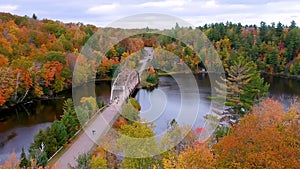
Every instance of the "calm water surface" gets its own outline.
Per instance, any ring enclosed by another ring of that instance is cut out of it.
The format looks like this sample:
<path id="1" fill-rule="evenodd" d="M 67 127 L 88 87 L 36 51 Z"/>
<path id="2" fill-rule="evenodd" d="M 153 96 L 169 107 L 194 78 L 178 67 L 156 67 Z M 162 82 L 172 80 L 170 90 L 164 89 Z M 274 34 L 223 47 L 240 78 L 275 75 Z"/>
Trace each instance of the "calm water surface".
<path id="1" fill-rule="evenodd" d="M 174 119 L 182 125 L 190 125 L 194 127 L 200 127 L 204 124 L 204 120 L 203 116 L 210 111 L 210 107 L 211 101 L 207 99 L 211 92 L 209 78 L 204 75 L 196 76 L 198 87 L 196 90 L 192 89 L 197 86 L 190 85 L 188 91 L 180 91 L 179 86 L 183 85 L 180 83 L 185 83 L 186 75 L 182 75 L 178 75 L 175 79 L 170 76 L 161 76 L 159 79 L 159 86 L 152 91 L 148 91 L 144 89 L 139 90 L 135 97 L 141 105 L 141 118 L 144 118 L 154 123 L 156 127 L 154 129 L 157 134 L 162 134 L 168 127 L 171 121 Z M 190 98 L 186 98 L 187 102 L 188 105 L 180 112 L 181 106 L 182 101 L 183 101 L 181 93 L 188 92 L 188 95 L 193 97 L 191 94 L 195 95 L 195 92 L 200 93 L 196 96 L 199 98 L 198 102 L 191 100 L 187 100 Z M 188 112 L 191 116 L 195 115 L 193 119 L 185 119 Z M 179 116 L 181 112 L 184 116 Z M 198 109 L 194 108 L 198 105 Z M 165 102 L 161 100 L 166 100 Z"/>

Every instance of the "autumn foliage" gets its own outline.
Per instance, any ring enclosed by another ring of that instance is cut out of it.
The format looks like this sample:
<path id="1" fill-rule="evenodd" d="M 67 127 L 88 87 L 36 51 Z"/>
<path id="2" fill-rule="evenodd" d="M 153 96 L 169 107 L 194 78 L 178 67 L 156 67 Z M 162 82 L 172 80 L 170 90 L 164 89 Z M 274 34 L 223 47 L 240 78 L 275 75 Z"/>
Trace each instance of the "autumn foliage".
<path id="1" fill-rule="evenodd" d="M 285 111 L 281 103 L 271 99 L 266 99 L 258 105 L 254 106 L 251 113 L 244 116 L 239 123 L 233 126 L 229 135 L 224 137 L 217 143 L 211 147 L 207 147 L 207 144 L 197 144 L 193 147 L 180 152 L 177 156 L 171 156 L 163 159 L 163 168 L 168 169 L 185 169 L 218 168 L 238 168 L 242 169 L 247 168 L 300 168 L 300 148 L 299 150 L 300 142 L 300 111 L 299 102 L 295 102 L 289 110 Z"/>
<path id="2" fill-rule="evenodd" d="M 79 72 L 79 82 L 84 83 L 95 77 L 86 77 L 87 72 L 96 73 L 95 69 L 100 65 L 100 70 L 101 76 L 105 77 L 115 65 L 119 63 L 119 58 L 122 54 L 114 50 L 112 58 L 104 56 L 101 62 L 96 62 L 97 57 L 90 60 L 79 54 L 80 49 L 91 36 L 96 32 L 97 28 L 92 25 L 84 25 L 80 23 L 65 23 L 45 19 L 39 20 L 27 17 L 22 17 L 5 13 L 0 13 L 0 94 L 0 107 L 10 106 L 20 102 L 27 101 L 35 97 L 50 96 L 69 87 L 72 82 L 72 71 L 74 70 L 76 61 L 83 66 L 78 68 Z M 124 48 L 128 47 L 128 51 L 140 50 L 144 43 L 139 39 L 126 40 L 129 45 L 124 44 Z"/>
<path id="3" fill-rule="evenodd" d="M 300 137 L 299 133 L 300 129 L 299 117 L 299 107 L 294 107 L 285 112 L 282 105 L 278 102 L 270 99 L 268 99 L 253 108 L 252 113 L 248 114 L 235 126 L 233 128 L 229 136 L 225 136 L 219 143 L 214 146 L 217 159 L 217 167 L 220 168 L 300 168 L 300 163 L 299 159 L 300 155 Z"/>
<path id="4" fill-rule="evenodd" d="M 155 74 L 155 69 L 152 67 L 149 68 L 149 73 L 151 74 Z"/>
<path id="5" fill-rule="evenodd" d="M 118 119 L 113 125 L 113 128 L 118 129 L 120 129 L 123 125 L 128 124 L 127 120 L 123 118 Z"/>
<path id="6" fill-rule="evenodd" d="M 178 157 L 178 164 L 180 168 L 187 169 L 201 169 L 199 168 L 206 169 L 211 169 L 215 168 L 215 165 L 216 161 L 213 156 L 213 155 L 210 150 L 206 145 L 200 145 L 193 148 L 189 148 L 185 151 L 181 152 Z"/>

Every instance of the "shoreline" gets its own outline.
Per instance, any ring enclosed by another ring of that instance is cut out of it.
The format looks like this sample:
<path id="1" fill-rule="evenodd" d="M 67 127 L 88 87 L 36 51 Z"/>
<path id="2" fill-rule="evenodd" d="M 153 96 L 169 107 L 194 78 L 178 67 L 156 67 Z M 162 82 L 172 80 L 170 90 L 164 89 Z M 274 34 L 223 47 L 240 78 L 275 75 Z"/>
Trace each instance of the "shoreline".
<path id="1" fill-rule="evenodd" d="M 264 72 L 260 72 L 261 76 L 273 77 L 284 78 L 282 79 L 293 80 L 300 81 L 300 75 L 293 75 L 281 73 L 272 73 Z M 158 75 L 161 76 L 166 76 L 178 74 L 186 74 L 190 72 L 167 72 L 169 73 L 163 72 L 159 72 Z M 214 74 L 214 72 L 202 71 L 198 72 L 191 72 L 195 75 L 204 73 L 202 74 Z"/>
<path id="2" fill-rule="evenodd" d="M 261 72 L 261 76 L 270 76 L 277 77 L 289 80 L 295 80 L 300 81 L 300 75 L 293 75 L 281 73 L 275 73 Z"/>
<path id="3" fill-rule="evenodd" d="M 36 97 L 26 100 L 22 102 L 17 103 L 13 103 L 10 105 L 6 105 L 2 107 L 0 107 L 0 112 L 5 111 L 11 109 L 20 105 L 32 104 L 34 101 L 45 100 L 50 100 L 63 99 L 68 98 L 65 96 L 65 92 L 69 91 L 67 90 L 72 90 L 72 85 L 68 85 L 68 87 L 59 92 L 53 94 L 52 96 L 48 95 L 44 95 L 40 97 Z M 114 79 L 112 78 L 104 78 L 102 79 L 95 79 L 94 83 L 105 82 L 111 81 Z M 85 83 L 82 83 L 79 85 L 73 87 L 79 87 L 85 84 L 87 84 L 94 81 L 89 81 Z"/>
<path id="4" fill-rule="evenodd" d="M 47 96 L 47 95 L 36 98 L 33 98 L 29 100 L 23 102 L 17 103 L 15 103 L 9 106 L 2 107 L 1 106 L 0 111 L 4 111 L 10 109 L 19 105 L 28 104 L 29 104 L 37 100 L 50 100 L 61 99 L 65 98 L 65 96 L 61 96 L 59 95 L 71 89 L 72 89 L 72 85 L 69 85 L 68 88 L 65 89 L 57 93 L 54 93 L 53 96 Z M 277 77 L 289 80 L 293 80 L 300 81 L 300 75 L 292 75 L 281 73 L 276 73 L 260 72 L 262 77 Z M 158 72 L 158 75 L 161 76 L 168 76 L 178 74 L 182 74 L 191 73 L 189 72 Z M 105 78 L 101 79 L 95 79 L 94 82 L 105 82 L 114 80 L 114 78 Z M 199 72 L 191 72 L 195 75 L 200 74 L 202 73 L 207 74 L 213 73 L 214 72 L 201 71 Z M 143 87 L 146 88 L 150 87 L 154 87 L 158 84 L 152 84 L 147 87 Z M 74 87 L 77 87 L 91 82 L 93 81 L 88 81 L 90 82 L 83 83 L 77 86 Z M 139 86 L 139 88 L 143 88 L 142 86 Z"/>

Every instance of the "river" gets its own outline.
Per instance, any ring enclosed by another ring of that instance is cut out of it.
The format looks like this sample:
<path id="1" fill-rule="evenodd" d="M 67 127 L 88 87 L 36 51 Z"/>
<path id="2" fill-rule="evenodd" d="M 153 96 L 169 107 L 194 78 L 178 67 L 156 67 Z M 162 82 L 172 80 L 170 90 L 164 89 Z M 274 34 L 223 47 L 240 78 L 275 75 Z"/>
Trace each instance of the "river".
<path id="1" fill-rule="evenodd" d="M 154 123 L 155 127 L 154 130 L 156 134 L 163 134 L 169 126 L 171 121 L 174 119 L 181 125 L 190 125 L 194 127 L 201 127 L 204 123 L 204 116 L 210 109 L 211 100 L 207 99 L 210 94 L 210 85 L 209 78 L 204 74 L 197 76 L 197 79 L 198 89 L 193 91 L 193 87 L 197 87 L 190 85 L 190 91 L 193 92 L 198 90 L 199 94 L 199 103 L 193 102 L 192 100 L 188 100 L 189 105 L 183 109 L 181 104 L 183 101 L 181 93 L 179 86 L 184 86 L 180 83 L 185 83 L 186 78 L 186 74 L 176 75 L 176 80 L 170 76 L 159 76 L 159 83 L 158 87 L 151 91 L 144 89 L 139 90 L 135 97 L 141 105 L 141 118 Z M 185 116 L 180 116 L 180 113 L 186 114 L 190 112 L 190 116 L 196 115 L 191 119 L 184 120 Z M 198 106 L 198 114 L 193 112 L 195 106 Z M 182 112 L 179 110 L 182 108 Z"/>
<path id="2" fill-rule="evenodd" d="M 33 142 L 34 136 L 39 130 L 50 126 L 54 120 L 59 119 L 63 112 L 63 104 L 66 99 L 71 97 L 72 90 L 67 90 L 57 95 L 56 99 L 44 100 L 35 100 L 31 103 L 26 104 L 17 106 L 7 110 L 0 111 L 1 116 L 0 119 L 0 164 L 3 164 L 10 156 L 12 152 L 16 153 L 18 158 L 21 153 L 22 147 L 24 147 L 26 153 L 27 152 L 31 142 Z M 95 86 L 95 91 L 98 100 L 103 100 L 107 102 L 110 96 L 110 91 L 111 81 L 103 81 L 101 82 L 97 82 Z M 87 84 L 80 87 L 80 90 L 88 92 L 90 88 L 91 84 Z"/>
<path id="3" fill-rule="evenodd" d="M 0 164 L 7 160 L 11 153 L 14 152 L 19 156 L 19 155 L 23 146 L 27 153 L 30 144 L 33 140 L 33 136 L 37 133 L 39 129 L 48 127 L 56 119 L 60 119 L 62 112 L 63 101 L 71 96 L 71 90 L 69 90 L 57 95 L 65 98 L 50 100 L 36 100 L 31 103 L 13 108 L 8 110 L 2 110 L 0 120 Z M 135 98 L 141 103 L 141 117 L 153 121 L 156 127 L 154 129 L 157 134 L 163 133 L 166 129 L 171 120 L 178 116 L 181 100 L 179 88 L 175 80 L 170 76 L 159 76 L 159 86 L 151 91 L 141 89 L 136 93 Z M 271 84 L 270 89 L 270 96 L 283 101 L 285 105 L 288 105 L 289 99 L 293 97 L 300 97 L 300 81 L 279 78 L 268 76 L 264 79 Z M 210 95 L 210 87 L 209 78 L 204 74 L 195 77 L 197 77 L 198 88 L 200 96 L 199 111 L 198 115 L 195 119 L 194 128 L 203 125 L 203 115 L 209 111 L 211 101 L 206 98 Z M 107 81 L 96 83 L 95 92 L 98 100 L 103 100 L 108 101 L 110 96 L 110 87 L 111 83 Z M 166 102 L 160 104 L 164 105 L 162 110 L 152 105 L 155 101 L 158 102 L 161 100 L 166 100 Z M 83 85 L 80 90 L 89 91 L 91 85 Z M 154 115 L 148 112 L 153 112 L 153 109 L 160 113 Z M 186 78 L 183 76 L 179 78 Z"/>

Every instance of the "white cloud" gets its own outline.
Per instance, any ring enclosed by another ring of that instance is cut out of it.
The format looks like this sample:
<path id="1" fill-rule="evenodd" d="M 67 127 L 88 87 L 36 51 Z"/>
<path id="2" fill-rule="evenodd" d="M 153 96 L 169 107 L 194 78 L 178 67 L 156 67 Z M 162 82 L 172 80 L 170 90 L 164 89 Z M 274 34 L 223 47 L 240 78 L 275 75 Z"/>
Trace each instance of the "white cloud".
<path id="1" fill-rule="evenodd" d="M 139 4 L 134 7 L 160 7 L 158 8 L 167 7 L 181 7 L 190 2 L 192 1 L 189 0 L 167 0 L 163 1 L 152 1 Z"/>
<path id="2" fill-rule="evenodd" d="M 98 26 L 104 26 L 118 19 L 135 14 L 148 13 L 161 13 L 171 15 L 182 18 L 196 26 L 202 25 L 206 23 L 231 21 L 235 23 L 240 22 L 243 24 L 255 24 L 259 25 L 260 21 L 264 21 L 268 23 L 274 22 L 276 23 L 280 21 L 284 24 L 290 24 L 291 20 L 300 21 L 300 5 L 299 0 L 253 0 L 249 1 L 237 0 L 147 0 L 141 0 L 137 1 L 131 0 L 85 0 L 84 2 L 81 0 L 77 0 L 67 1 L 62 3 L 58 0 L 21 0 L 14 0 L 10 1 L 10 5 L 5 4 L 3 0 L 0 3 L 0 11 L 7 12 L 11 12 L 22 16 L 26 15 L 30 16 L 35 12 L 39 18 L 49 18 L 54 20 L 71 21 L 79 21 L 85 23 L 94 24 Z"/>
<path id="3" fill-rule="evenodd" d="M 280 2 L 270 2 L 266 4 L 266 8 L 275 12 L 299 12 L 300 14 L 300 5 L 299 1 L 282 1 Z"/>
<path id="4" fill-rule="evenodd" d="M 0 11 L 3 12 L 11 12 L 15 11 L 18 7 L 17 5 L 0 5 Z"/>
<path id="5" fill-rule="evenodd" d="M 146 28 L 146 27 L 162 29 L 169 29 L 175 26 L 177 22 L 180 26 L 186 26 L 184 27 L 193 26 L 184 20 L 180 19 L 180 18 L 168 15 L 155 13 L 145 13 L 147 14 L 135 15 L 134 15 L 130 17 L 126 17 L 122 19 L 107 25 L 108 27 L 127 28 Z"/>
<path id="6" fill-rule="evenodd" d="M 173 11 L 184 11 L 186 9 L 182 7 L 176 7 L 171 10 Z"/>
<path id="7" fill-rule="evenodd" d="M 300 2 L 291 0 L 286 1 L 270 0 L 261 1 L 260 3 L 247 3 L 237 0 L 233 3 L 228 2 L 224 3 L 219 0 L 192 0 L 187 1 L 183 0 L 159 0 L 157 1 L 154 0 L 142 3 L 125 3 L 125 2 L 114 5 L 103 6 L 111 10 L 107 15 L 111 20 L 111 22 L 117 19 L 135 14 L 144 13 L 164 13 L 182 18 L 189 22 L 195 26 L 203 25 L 205 23 L 222 22 L 230 21 L 236 23 L 240 22 L 245 25 L 255 24 L 259 25 L 260 21 L 264 21 L 268 23 L 274 22 L 276 23 L 280 21 L 285 24 L 290 24 L 291 19 L 292 20 L 300 19 L 296 16 L 300 16 Z M 110 23 L 107 19 L 106 24 Z M 103 20 L 106 19 L 102 16 Z M 90 8 L 90 10 L 94 8 Z"/>
<path id="8" fill-rule="evenodd" d="M 208 0 L 208 1 L 203 4 L 205 4 L 204 7 L 209 8 L 216 8 L 220 6 L 215 2 L 217 1 L 214 0 Z"/>
<path id="9" fill-rule="evenodd" d="M 113 4 L 108 4 L 95 6 L 91 7 L 87 10 L 87 13 L 96 14 L 100 14 L 110 12 L 115 11 L 119 5 L 118 3 L 111 3 Z"/>

